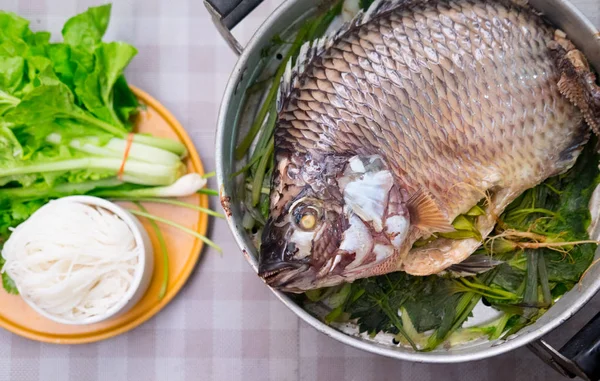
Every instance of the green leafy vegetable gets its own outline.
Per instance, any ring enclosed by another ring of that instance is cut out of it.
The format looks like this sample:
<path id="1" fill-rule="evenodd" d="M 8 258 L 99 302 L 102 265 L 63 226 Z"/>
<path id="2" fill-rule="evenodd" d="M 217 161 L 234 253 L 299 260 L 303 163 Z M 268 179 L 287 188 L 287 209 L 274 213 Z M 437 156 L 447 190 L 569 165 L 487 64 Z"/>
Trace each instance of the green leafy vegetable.
<path id="1" fill-rule="evenodd" d="M 89 8 L 86 12 L 73 17 L 66 22 L 62 30 L 62 33 L 65 43 L 91 50 L 98 46 L 101 42 L 109 23 L 111 8 L 110 4 L 101 6 Z"/>
<path id="2" fill-rule="evenodd" d="M 111 5 L 90 8 L 66 21 L 62 30 L 63 42 L 50 43 L 50 34 L 46 32 L 31 32 L 28 21 L 12 13 L 0 11 L 0 244 L 10 237 L 10 228 L 16 227 L 50 199 L 79 194 L 110 194 L 136 201 L 160 202 L 190 208 L 215 216 L 221 215 L 207 209 L 174 200 L 164 201 L 161 197 L 176 197 L 195 193 L 200 188 L 197 174 L 195 185 L 185 186 L 184 174 L 187 169 L 181 159 L 186 155 L 186 147 L 178 141 L 130 132 L 141 107 L 123 75 L 125 69 L 137 53 L 135 47 L 123 42 L 106 42 L 102 40 L 109 24 Z M 12 294 L 17 290 L 7 274 L 2 274 L 4 288 Z M 178 227 L 174 222 L 160 219 L 165 223 Z M 199 236 L 209 245 L 214 245 L 211 241 Z M 202 190 L 208 194 L 215 191 Z"/>

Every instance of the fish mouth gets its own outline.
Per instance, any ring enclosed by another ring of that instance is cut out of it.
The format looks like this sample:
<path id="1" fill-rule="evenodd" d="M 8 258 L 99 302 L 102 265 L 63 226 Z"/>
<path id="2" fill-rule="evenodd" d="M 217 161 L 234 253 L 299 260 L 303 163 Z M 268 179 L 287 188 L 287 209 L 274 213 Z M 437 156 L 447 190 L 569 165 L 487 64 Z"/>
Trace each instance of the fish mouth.
<path id="1" fill-rule="evenodd" d="M 301 292 L 294 284 L 306 274 L 310 267 L 306 264 L 292 263 L 281 262 L 260 267 L 258 274 L 269 286 L 282 291 L 295 292 Z"/>
<path id="2" fill-rule="evenodd" d="M 300 266 L 289 263 L 281 262 L 282 263 L 269 264 L 265 265 L 261 265 L 259 269 L 258 275 L 266 281 L 285 271 L 296 269 Z"/>

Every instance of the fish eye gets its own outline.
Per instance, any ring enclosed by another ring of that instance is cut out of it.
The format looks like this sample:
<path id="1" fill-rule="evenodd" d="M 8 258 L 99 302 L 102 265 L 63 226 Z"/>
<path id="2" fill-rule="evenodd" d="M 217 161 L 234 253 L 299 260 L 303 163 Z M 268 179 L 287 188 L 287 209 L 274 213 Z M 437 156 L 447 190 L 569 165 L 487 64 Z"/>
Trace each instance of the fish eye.
<path id="1" fill-rule="evenodd" d="M 319 210 L 311 206 L 301 205 L 297 206 L 293 212 L 295 224 L 302 230 L 307 231 L 312 231 L 317 227 L 320 216 Z"/>
<path id="2" fill-rule="evenodd" d="M 306 214 L 301 217 L 299 225 L 302 229 L 307 230 L 313 230 L 316 225 L 316 218 L 314 215 L 310 214 Z"/>
<path id="3" fill-rule="evenodd" d="M 304 231 L 312 231 L 317 227 L 322 214 L 320 209 L 318 205 L 314 205 L 311 203 L 307 203 L 307 200 L 300 200 L 300 202 L 297 202 L 292 206 L 291 211 L 295 225 L 299 228 Z"/>

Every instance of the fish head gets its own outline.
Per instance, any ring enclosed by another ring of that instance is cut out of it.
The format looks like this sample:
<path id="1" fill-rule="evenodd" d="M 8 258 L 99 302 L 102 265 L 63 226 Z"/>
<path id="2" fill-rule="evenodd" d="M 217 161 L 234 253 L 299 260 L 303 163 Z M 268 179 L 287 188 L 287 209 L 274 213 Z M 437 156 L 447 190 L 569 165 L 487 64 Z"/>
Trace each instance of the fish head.
<path id="1" fill-rule="evenodd" d="M 378 273 L 387 260 L 401 251 L 406 245 L 410 224 L 410 217 L 403 193 L 396 185 L 392 173 L 380 157 L 326 157 L 316 161 L 301 161 L 302 165 L 296 165 L 297 159 L 290 157 L 277 160 L 277 168 L 271 192 L 271 215 L 263 231 L 259 260 L 259 274 L 270 286 L 284 291 L 297 292 L 331 286 Z"/>

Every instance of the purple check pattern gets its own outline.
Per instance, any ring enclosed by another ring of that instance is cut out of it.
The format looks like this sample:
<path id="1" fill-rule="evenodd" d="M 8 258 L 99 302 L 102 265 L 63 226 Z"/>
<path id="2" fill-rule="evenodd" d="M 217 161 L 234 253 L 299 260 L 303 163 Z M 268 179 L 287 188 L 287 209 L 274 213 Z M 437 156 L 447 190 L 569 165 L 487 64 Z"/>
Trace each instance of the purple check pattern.
<path id="1" fill-rule="evenodd" d="M 196 270 L 186 286 L 170 305 L 149 322 L 126 334 L 100 343 L 76 346 L 60 346 L 33 342 L 0 330 L 0 381 L 88 381 L 152 380 L 253 381 L 360 381 L 399 380 L 422 381 L 453 380 L 469 381 L 484 380 L 560 380 L 558 376 L 524 348 L 494 359 L 457 365 L 428 365 L 391 360 L 354 349 L 334 341 L 303 323 L 271 294 L 246 263 L 224 221 L 213 221 L 212 236 L 225 250 L 222 257 L 212 250 L 205 251 Z M 236 59 L 214 28 L 201 0 L 114 0 L 112 21 L 106 39 L 127 41 L 138 48 L 139 53 L 130 66 L 127 75 L 131 83 L 147 91 L 168 107 L 189 132 L 208 170 L 214 170 L 214 139 L 217 115 L 223 90 Z M 31 20 L 32 28 L 52 31 L 57 37 L 66 18 L 102 1 L 92 0 L 0 0 L 0 9 L 13 11 Z M 585 309 L 547 338 L 554 345 L 561 345 L 600 308 L 600 297 L 596 297 Z M 234 34 L 244 43 L 254 31 L 281 0 L 267 0 L 236 29 Z M 573 0 L 596 25 L 600 25 L 600 0 Z"/>

